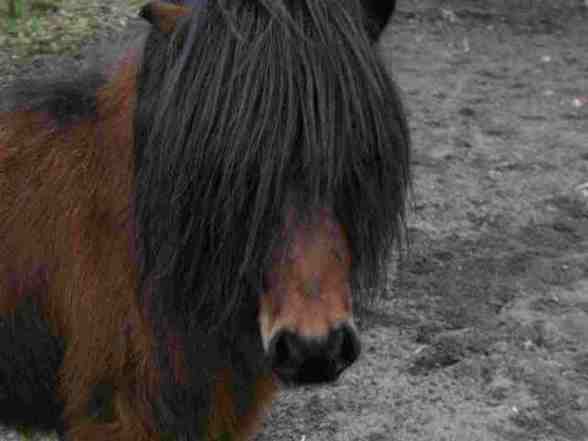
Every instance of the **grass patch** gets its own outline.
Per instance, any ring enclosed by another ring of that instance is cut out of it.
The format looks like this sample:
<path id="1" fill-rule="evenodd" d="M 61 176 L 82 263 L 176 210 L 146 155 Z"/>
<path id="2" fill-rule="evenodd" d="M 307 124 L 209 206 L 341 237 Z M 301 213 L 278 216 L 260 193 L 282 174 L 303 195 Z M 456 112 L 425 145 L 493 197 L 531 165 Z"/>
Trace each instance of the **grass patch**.
<path id="1" fill-rule="evenodd" d="M 0 3 L 0 46 L 7 50 L 13 60 L 17 61 L 39 54 L 53 54 L 76 53 L 82 45 L 93 38 L 97 31 L 112 33 L 118 32 L 125 27 L 129 18 L 135 15 L 142 2 L 135 0 L 116 4 L 97 0 L 35 0 L 28 2 L 21 18 L 9 18 L 6 2 Z"/>

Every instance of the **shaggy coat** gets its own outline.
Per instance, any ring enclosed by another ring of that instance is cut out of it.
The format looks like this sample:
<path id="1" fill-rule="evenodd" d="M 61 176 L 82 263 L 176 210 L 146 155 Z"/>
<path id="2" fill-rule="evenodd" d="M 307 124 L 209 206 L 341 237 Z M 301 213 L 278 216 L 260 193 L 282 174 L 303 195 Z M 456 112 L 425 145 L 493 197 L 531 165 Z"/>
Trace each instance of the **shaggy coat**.
<path id="1" fill-rule="evenodd" d="M 0 420 L 5 424 L 57 431 L 66 439 L 83 441 L 244 440 L 252 433 L 278 386 L 260 328 L 261 299 L 271 291 L 273 277 L 289 249 L 302 249 L 293 266 L 312 260 L 305 236 L 324 238 L 326 254 L 336 245 L 344 257 L 328 273 L 340 272 L 355 302 L 367 300 L 384 287 L 387 260 L 402 230 L 406 188 L 409 182 L 409 134 L 399 94 L 373 47 L 395 4 L 379 10 L 375 2 L 355 0 L 213 0 L 193 2 L 192 8 L 158 4 L 148 5 L 141 14 L 154 25 L 139 47 L 125 53 L 114 66 L 67 80 L 29 82 L 11 89 L 10 110 L 0 113 Z"/>

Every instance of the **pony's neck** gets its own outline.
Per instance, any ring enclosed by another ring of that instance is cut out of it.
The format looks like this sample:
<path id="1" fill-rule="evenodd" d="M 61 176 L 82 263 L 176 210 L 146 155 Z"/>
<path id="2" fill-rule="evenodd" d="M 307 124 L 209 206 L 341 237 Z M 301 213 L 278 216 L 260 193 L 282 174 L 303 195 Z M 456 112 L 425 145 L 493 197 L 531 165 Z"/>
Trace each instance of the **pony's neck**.
<path id="1" fill-rule="evenodd" d="M 132 185 L 134 173 L 134 115 L 136 104 L 136 90 L 137 76 L 139 69 L 141 50 L 135 48 L 126 50 L 123 56 L 107 68 L 105 74 L 108 78 L 107 83 L 97 91 L 97 118 L 98 124 L 96 128 L 97 158 L 105 164 L 111 165 L 105 168 L 104 182 L 109 184 L 104 186 L 104 191 L 120 195 L 121 190 L 129 194 L 126 203 L 130 203 L 132 191 Z M 120 204 L 123 198 L 111 196 L 113 205 Z M 120 207 L 124 212 L 126 207 Z"/>
<path id="2" fill-rule="evenodd" d="M 99 108 L 105 111 L 114 111 L 116 108 L 119 111 L 134 111 L 135 102 L 137 77 L 140 66 L 142 54 L 142 49 L 139 45 L 125 49 L 121 57 L 106 67 L 104 74 L 108 80 L 106 85 L 98 92 Z M 105 114 L 104 117 L 108 118 L 109 114 Z"/>

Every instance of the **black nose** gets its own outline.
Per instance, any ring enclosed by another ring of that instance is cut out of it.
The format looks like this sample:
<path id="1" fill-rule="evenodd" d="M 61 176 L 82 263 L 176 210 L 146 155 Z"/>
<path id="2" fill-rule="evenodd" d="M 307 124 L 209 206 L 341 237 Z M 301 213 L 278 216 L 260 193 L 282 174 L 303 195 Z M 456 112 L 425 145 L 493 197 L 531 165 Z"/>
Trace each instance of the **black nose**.
<path id="1" fill-rule="evenodd" d="M 282 331 L 275 335 L 270 342 L 268 353 L 272 368 L 282 382 L 295 385 L 331 382 L 337 379 L 341 373 L 358 358 L 360 351 L 360 344 L 356 333 L 350 326 L 342 326 L 330 332 L 326 338 L 308 337 L 303 337 L 291 331 Z"/>

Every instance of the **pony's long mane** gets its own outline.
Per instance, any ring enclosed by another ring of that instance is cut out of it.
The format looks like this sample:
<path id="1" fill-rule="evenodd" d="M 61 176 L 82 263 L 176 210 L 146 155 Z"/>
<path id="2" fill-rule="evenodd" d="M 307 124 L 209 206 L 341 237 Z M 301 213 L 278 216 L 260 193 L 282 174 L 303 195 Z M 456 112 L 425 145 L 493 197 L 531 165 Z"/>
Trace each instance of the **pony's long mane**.
<path id="1" fill-rule="evenodd" d="M 263 275 L 271 264 L 272 248 L 282 240 L 285 208 L 294 207 L 301 223 L 320 207 L 330 207 L 348 235 L 352 254 L 354 286 L 361 292 L 380 286 L 389 254 L 402 229 L 406 187 L 409 180 L 409 136 L 399 94 L 369 41 L 359 0 L 211 0 L 181 21 L 172 36 L 153 30 L 147 40 L 139 80 L 135 128 L 135 215 L 137 220 L 140 273 L 140 297 L 156 315 L 175 320 L 176 326 L 209 330 L 226 319 L 249 297 L 263 289 Z"/>
<path id="2" fill-rule="evenodd" d="M 15 424 L 24 421 L 45 428 L 65 428 L 68 437 L 83 439 L 151 439 L 151 432 L 185 441 L 226 433 L 248 434 L 276 386 L 258 320 L 264 279 L 284 262 L 276 262 L 301 226 L 320 227 L 325 212 L 338 237 L 324 240 L 337 243 L 343 230 L 350 246 L 353 287 L 359 300 L 368 299 L 384 285 L 389 255 L 402 232 L 406 188 L 409 181 L 409 135 L 398 92 L 373 47 L 373 39 L 383 26 L 364 13 L 361 0 L 194 0 L 192 12 L 175 23 L 176 15 L 143 15 L 154 24 L 145 40 L 107 67 L 72 79 L 28 82 L 0 96 L 0 189 L 3 200 L 0 208 L 2 320 L 10 320 L 1 375 L 18 381 L 3 388 L 0 403 L 15 407 L 0 416 Z M 341 262 L 343 300 L 347 308 L 347 248 Z M 28 412 L 31 393 L 45 406 L 38 412 Z M 143 11 L 162 12 L 160 3 Z"/>

